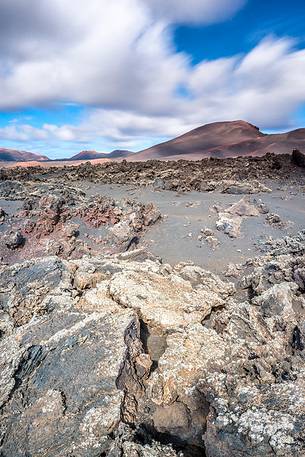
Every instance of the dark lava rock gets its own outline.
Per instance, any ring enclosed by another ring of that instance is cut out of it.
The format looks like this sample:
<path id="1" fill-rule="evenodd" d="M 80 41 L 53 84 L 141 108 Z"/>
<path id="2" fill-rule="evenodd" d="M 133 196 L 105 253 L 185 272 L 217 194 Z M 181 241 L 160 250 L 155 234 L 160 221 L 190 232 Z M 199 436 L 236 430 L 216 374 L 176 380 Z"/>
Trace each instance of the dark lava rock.
<path id="1" fill-rule="evenodd" d="M 305 168 L 305 154 L 301 152 L 300 151 L 295 149 L 292 153 L 292 163 L 300 167 Z"/>
<path id="2" fill-rule="evenodd" d="M 6 214 L 4 210 L 1 208 L 0 209 L 0 222 L 3 222 L 5 219 Z"/>

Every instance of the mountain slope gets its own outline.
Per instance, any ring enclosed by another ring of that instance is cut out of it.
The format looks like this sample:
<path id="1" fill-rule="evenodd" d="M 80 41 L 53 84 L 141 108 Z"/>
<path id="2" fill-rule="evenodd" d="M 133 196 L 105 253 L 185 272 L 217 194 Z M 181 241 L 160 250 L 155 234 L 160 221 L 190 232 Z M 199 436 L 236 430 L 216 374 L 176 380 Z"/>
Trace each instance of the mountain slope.
<path id="1" fill-rule="evenodd" d="M 127 159 L 132 160 L 147 160 L 151 159 L 168 160 L 184 159 L 195 160 L 199 160 L 205 157 L 227 157 L 257 155 L 263 155 L 268 152 L 281 153 L 291 152 L 294 147 L 305 151 L 305 129 L 299 129 L 291 132 L 280 134 L 263 134 L 258 128 L 251 124 L 244 121 L 229 121 L 227 122 L 219 122 L 205 125 L 172 140 L 160 144 L 134 154 Z"/>
<path id="2" fill-rule="evenodd" d="M 0 148 L 0 161 L 24 162 L 35 161 L 45 161 L 50 160 L 46 156 L 38 154 L 25 151 L 13 150 L 12 149 Z"/>

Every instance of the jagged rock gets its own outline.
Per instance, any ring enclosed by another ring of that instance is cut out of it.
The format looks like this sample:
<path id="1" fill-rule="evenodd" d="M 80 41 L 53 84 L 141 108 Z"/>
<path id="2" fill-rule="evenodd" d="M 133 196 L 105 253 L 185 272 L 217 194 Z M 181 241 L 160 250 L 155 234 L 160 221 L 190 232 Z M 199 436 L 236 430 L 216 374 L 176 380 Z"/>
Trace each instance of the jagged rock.
<path id="1" fill-rule="evenodd" d="M 205 239 L 206 241 L 213 250 L 217 249 L 217 247 L 218 247 L 220 243 L 217 237 L 213 236 L 209 236 L 205 237 Z"/>
<path id="2" fill-rule="evenodd" d="M 145 400 L 145 388 L 152 365 L 150 355 L 144 352 L 138 316 L 163 330 L 158 335 L 153 330 L 148 344 L 156 361 L 164 351 L 164 347 L 158 354 L 155 344 L 164 340 L 163 331 L 182 328 L 193 322 L 202 320 L 213 307 L 224 306 L 224 299 L 234 292 L 233 286 L 224 283 L 214 275 L 191 265 L 180 264 L 173 269 L 157 261 L 147 260 L 139 262 L 117 258 L 101 258 L 64 262 L 54 257 L 38 260 L 3 268 L 0 276 L 2 311 L 7 320 L 7 325 L 2 327 L 0 389 L 4 421 L 2 422 L 3 436 L 1 452 L 8 456 L 14 451 L 17 457 L 28 454 L 39 455 L 65 456 L 71 453 L 82 456 L 89 452 L 93 455 L 110 450 L 114 443 L 110 435 L 120 423 L 122 407 L 125 420 L 136 421 L 138 412 L 134 399 L 136 394 L 138 405 Z M 127 456 L 130 448 L 138 449 L 145 456 L 147 451 L 158 457 L 164 451 L 171 456 L 177 455 L 171 448 L 157 444 L 146 447 L 130 443 L 122 447 Z M 136 289 L 130 290 L 127 278 L 149 286 L 141 290 L 148 296 L 142 305 L 143 298 Z M 81 285 L 81 277 L 86 273 L 86 285 Z M 13 407 L 23 397 L 21 409 Z M 160 410 L 159 425 L 166 420 Z M 153 305 L 159 301 L 158 310 Z"/>
<path id="3" fill-rule="evenodd" d="M 48 457 L 89 456 L 162 457 L 205 455 L 215 457 L 301 456 L 304 452 L 304 318 L 304 234 L 300 233 L 296 238 L 286 237 L 284 244 L 274 242 L 265 256 L 247 262 L 243 267 L 247 273 L 236 286 L 201 268 L 185 262 L 172 267 L 140 251 L 108 256 L 96 256 L 66 261 L 54 257 L 28 261 L 0 269 L 1 326 L 0 353 L 1 454 L 5 456 L 24 457 L 31 455 Z"/>
<path id="4" fill-rule="evenodd" d="M 119 201 L 103 196 L 87 196 L 82 192 L 64 184 L 58 189 L 51 184 L 31 183 L 26 182 L 23 188 L 17 186 L 19 198 L 24 200 L 22 208 L 18 207 L 17 211 L 12 217 L 7 219 L 4 229 L 4 240 L 7 239 L 6 247 L 10 249 L 16 249 L 24 244 L 21 238 L 24 233 L 27 237 L 26 249 L 20 254 L 15 251 L 13 260 L 28 258 L 39 257 L 46 255 L 58 255 L 64 258 L 77 258 L 89 252 L 96 253 L 112 250 L 117 252 L 124 249 L 124 242 L 143 234 L 162 217 L 156 205 L 150 203 L 144 204 L 132 200 L 126 199 Z M 5 195 L 11 195 L 12 191 L 17 192 L 15 182 L 6 181 L 2 189 Z M 7 249 L 3 249 L 4 243 L 0 247 L 0 254 L 9 264 L 12 260 L 11 254 Z M 91 231 L 90 235 L 85 238 L 84 227 Z M 14 228 L 15 239 L 9 232 Z"/>
<path id="5" fill-rule="evenodd" d="M 236 203 L 232 205 L 227 209 L 226 208 L 226 212 L 232 215 L 234 215 L 242 217 L 248 217 L 259 216 L 260 212 L 258 208 L 252 203 L 250 201 L 248 198 L 245 197 Z"/>
<path id="6" fill-rule="evenodd" d="M 292 153 L 292 163 L 300 167 L 305 168 L 305 155 L 301 152 L 300 151 L 295 149 Z"/>
<path id="7" fill-rule="evenodd" d="M 220 212 L 219 214 L 219 218 L 216 222 L 216 226 L 217 230 L 222 231 L 227 235 L 232 238 L 236 238 L 240 236 L 240 229 L 242 222 L 242 217 L 234 215 L 234 216 L 229 214 L 225 212 Z"/>
<path id="8" fill-rule="evenodd" d="M 145 209 L 143 213 L 143 218 L 144 226 L 149 226 L 154 224 L 161 218 L 161 214 L 157 207 L 153 203 L 149 203 L 151 204 L 146 205 Z"/>
<path id="9" fill-rule="evenodd" d="M 267 154 L 262 157 L 236 158 L 217 160 L 204 159 L 199 161 L 163 161 L 153 160 L 146 162 L 111 162 L 98 165 L 85 164 L 75 167 L 50 168 L 47 172 L 38 167 L 32 167 L 30 171 L 25 168 L 14 168 L 13 172 L 9 168 L 1 170 L 1 180 L 18 180 L 27 181 L 31 179 L 44 180 L 47 173 L 48 179 L 61 179 L 69 182 L 85 180 L 107 184 L 111 184 L 154 185 L 161 185 L 162 189 L 177 191 L 186 191 L 190 190 L 203 191 L 212 191 L 217 190 L 239 194 L 248 194 L 271 191 L 264 185 L 264 181 L 272 178 L 276 180 L 287 179 L 288 175 L 292 179 L 299 178 L 302 173 L 302 169 L 298 172 L 289 154 L 283 155 Z"/>
<path id="10" fill-rule="evenodd" d="M 68 278 L 60 280 L 65 266 L 47 259 L 41 262 L 41 272 L 37 269 L 39 262 L 18 267 L 13 276 L 19 277 L 14 290 L 15 297 L 14 304 L 19 297 L 25 294 L 22 275 L 27 274 L 35 280 L 52 265 L 48 278 L 49 288 L 43 295 L 31 300 L 27 298 L 27 309 L 21 299 L 19 306 L 19 315 L 23 317 L 18 330 L 11 330 L 11 334 L 1 339 L 0 363 L 2 368 L 0 376 L 0 389 L 2 408 L 2 430 L 1 451 L 3 455 L 12 455 L 17 456 L 34 455 L 65 456 L 71 454 L 79 456 L 98 455 L 109 449 L 111 440 L 109 436 L 119 423 L 121 416 L 121 407 L 124 396 L 123 391 L 117 387 L 117 380 L 126 363 L 125 356 L 127 349 L 131 355 L 128 363 L 133 363 L 133 357 L 141 358 L 140 326 L 136 315 L 130 310 L 120 308 L 114 302 L 111 308 L 102 306 L 94 311 L 79 310 L 76 306 L 78 299 L 73 297 L 71 284 L 68 295 L 63 296 L 63 290 L 67 288 Z M 126 342 L 126 332 L 132 334 L 133 339 Z M 29 312 L 37 318 L 29 322 Z M 9 303 L 4 311 L 10 313 Z M 45 310 L 45 303 L 52 306 Z M 138 348 L 133 354 L 133 345 Z M 43 318 L 48 312 L 48 319 Z"/>
<path id="11" fill-rule="evenodd" d="M 259 211 L 260 214 L 268 214 L 270 210 L 268 206 L 264 203 L 256 200 L 254 198 L 254 202 L 256 206 Z"/>
<path id="12" fill-rule="evenodd" d="M 212 230 L 208 228 L 204 228 L 206 229 L 201 229 L 201 233 L 203 234 L 198 236 L 198 240 L 201 241 L 203 238 L 207 243 L 213 250 L 217 249 L 220 243 L 218 239 L 214 234 L 213 230 Z"/>
<path id="13" fill-rule="evenodd" d="M 266 216 L 266 221 L 268 224 L 282 228 L 284 225 L 284 224 L 279 215 L 272 213 L 271 213 Z"/>
<path id="14" fill-rule="evenodd" d="M 305 229 L 293 237 L 289 236 L 279 239 L 275 239 L 275 240 L 271 238 L 265 242 L 263 246 L 262 245 L 262 250 L 268 251 L 276 256 L 283 254 L 293 254 L 305 252 L 304 242 L 305 240 Z"/>
<path id="15" fill-rule="evenodd" d="M 231 277 L 235 278 L 239 277 L 240 273 L 240 267 L 237 266 L 237 265 L 230 263 L 228 266 L 226 273 L 225 271 L 225 276 L 227 277 Z"/>
<path id="16" fill-rule="evenodd" d="M 165 188 L 165 183 L 164 179 L 160 178 L 156 179 L 153 183 L 153 189 L 156 190 L 164 190 Z"/>
<path id="17" fill-rule="evenodd" d="M 8 199 L 9 198 L 13 200 L 18 199 L 22 192 L 23 191 L 21 182 L 16 181 L 4 181 L 0 182 L 0 197 L 4 199 Z"/>
<path id="18" fill-rule="evenodd" d="M 70 277 L 63 263 L 58 259 L 54 257 L 52 258 L 47 258 L 38 262 L 32 261 L 28 261 L 21 264 L 16 264 L 10 267 L 2 267 L 0 270 L 0 287 L 1 309 L 4 312 L 11 318 L 16 326 L 24 325 L 30 321 L 32 317 L 42 315 L 53 310 L 53 298 L 60 300 L 67 304 L 70 295 L 68 291 L 70 287 Z M 53 291 L 52 298 L 48 297 L 51 291 Z"/>
<path id="19" fill-rule="evenodd" d="M 255 181 L 240 183 L 242 182 L 229 183 L 225 184 L 223 192 L 225 193 L 232 194 L 253 194 L 263 192 L 271 192 L 272 190 L 258 181 L 254 180 Z"/>
<path id="20" fill-rule="evenodd" d="M 110 229 L 111 234 L 120 242 L 128 241 L 132 236 L 133 232 L 133 230 L 131 226 L 127 220 L 126 221 L 122 221 L 116 224 L 112 227 Z"/>
<path id="21" fill-rule="evenodd" d="M 224 298 L 232 293 L 232 289 L 222 282 L 221 287 L 214 276 L 209 279 L 209 287 L 204 287 L 203 280 L 205 274 L 204 270 L 193 267 L 179 267 L 174 271 L 169 271 L 164 274 L 161 266 L 147 263 L 145 266 L 141 265 L 126 266 L 123 272 L 114 274 L 109 285 L 109 292 L 112 298 L 123 306 L 138 310 L 146 323 L 150 325 L 163 328 L 165 331 L 182 328 L 191 323 L 201 321 L 210 313 L 212 309 L 224 305 Z M 198 284 L 194 285 L 192 275 L 198 276 Z"/>
<path id="22" fill-rule="evenodd" d="M 208 228 L 204 228 L 206 229 L 201 229 L 201 232 L 205 237 L 214 236 L 214 231 Z"/>
<path id="23" fill-rule="evenodd" d="M 107 457 L 114 457 L 118 456 L 127 457 L 176 457 L 177 454 L 171 445 L 163 445 L 143 433 L 141 437 L 142 441 L 149 441 L 145 444 L 138 443 L 139 439 L 136 438 L 136 432 L 125 424 L 120 424 L 120 425 L 115 433 L 115 439 L 111 446 L 110 450 L 107 455 Z M 178 457 L 181 457 L 180 452 Z"/>
<path id="24" fill-rule="evenodd" d="M 221 208 L 215 207 L 215 208 L 218 213 L 218 221 L 216 221 L 216 228 L 226 234 L 232 238 L 236 238 L 240 236 L 240 232 L 242 223 L 244 218 L 251 217 L 259 216 L 260 212 L 256 205 L 250 202 L 249 198 L 243 197 L 241 200 L 224 210 L 219 209 Z"/>
<path id="25" fill-rule="evenodd" d="M 85 194 L 69 184 L 84 179 L 97 183 L 117 183 L 148 186 L 180 192 L 191 190 L 243 194 L 271 192 L 263 183 L 268 179 L 282 181 L 304 185 L 304 172 L 293 165 L 288 155 L 278 156 L 269 155 L 262 158 L 168 162 L 128 163 L 110 163 L 105 166 L 86 164 L 76 168 L 1 170 L 0 196 L 5 199 L 21 199 L 23 203 L 16 202 L 14 215 L 6 217 L 2 228 L 11 223 L 28 238 L 23 250 L 4 251 L 4 261 L 0 268 L 0 455 L 4 457 L 192 457 L 196 456 L 219 457 L 302 456 L 304 452 L 304 350 L 305 232 L 278 240 L 270 239 L 261 243 L 262 255 L 226 272 L 236 279 L 235 285 L 193 264 L 168 265 L 141 250 L 125 251 L 133 240 L 140 238 L 161 216 L 154 205 Z M 216 208 L 222 228 L 230 234 L 238 234 L 244 218 L 267 214 L 269 210 L 260 199 L 244 198 L 225 209 Z M 216 242 L 215 232 L 204 230 L 201 237 L 207 242 Z M 19 261 L 9 267 L 3 263 Z M 46 257 L 47 252 L 61 257 Z"/>

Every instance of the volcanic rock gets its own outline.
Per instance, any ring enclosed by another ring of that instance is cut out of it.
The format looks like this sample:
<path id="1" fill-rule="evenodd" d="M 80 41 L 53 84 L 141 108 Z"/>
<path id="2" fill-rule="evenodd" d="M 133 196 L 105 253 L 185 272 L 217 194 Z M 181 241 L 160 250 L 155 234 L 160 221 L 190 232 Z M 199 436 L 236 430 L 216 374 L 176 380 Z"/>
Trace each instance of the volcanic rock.
<path id="1" fill-rule="evenodd" d="M 208 457 L 273 455 L 288 456 L 302 455 L 304 365 L 303 361 L 304 337 L 302 322 L 305 299 L 300 293 L 304 287 L 304 242 L 300 234 L 298 244 L 292 255 L 287 241 L 285 255 L 277 254 L 275 250 L 255 260 L 240 283 L 251 294 L 242 296 L 231 283 L 222 281 L 218 276 L 191 264 L 167 265 L 139 251 L 113 256 L 84 257 L 78 260 L 63 261 L 55 257 L 29 261 L 9 267 L 2 267 L 0 274 L 1 304 L 0 398 L 2 406 L 2 439 L 0 449 L 3 455 L 87 456 L 140 455 L 201 455 L 206 450 Z M 159 441 L 163 435 L 168 438 L 167 445 Z"/>
<path id="2" fill-rule="evenodd" d="M 292 153 L 292 163 L 300 167 L 305 168 L 305 154 L 301 153 L 300 151 L 295 149 Z"/>
<path id="3" fill-rule="evenodd" d="M 240 232 L 242 223 L 245 218 L 259 216 L 260 214 L 259 208 L 253 203 L 250 202 L 249 198 L 243 197 L 241 200 L 232 205 L 228 208 L 224 210 L 215 207 L 216 211 L 218 211 L 218 221 L 216 221 L 216 228 L 226 234 L 232 238 L 236 238 L 240 236 Z"/>
<path id="4" fill-rule="evenodd" d="M 88 163 L 73 167 L 43 169 L 39 167 L 33 167 L 29 169 L 18 167 L 13 170 L 9 168 L 0 170 L 0 177 L 3 181 L 0 186 L 0 196 L 2 192 L 1 187 L 7 185 L 6 181 L 14 181 L 18 180 L 25 181 L 32 180 L 43 181 L 47 175 L 47 180 L 54 180 L 55 184 L 59 179 L 67 183 L 78 182 L 85 179 L 94 182 L 109 184 L 131 184 L 137 186 L 141 185 L 146 186 L 151 185 L 159 179 L 163 180 L 162 185 L 166 190 L 183 191 L 193 190 L 200 191 L 210 191 L 219 190 L 226 193 L 243 194 L 252 194 L 258 192 L 270 192 L 270 188 L 264 184 L 264 180 L 271 179 L 278 181 L 287 180 L 288 176 L 290 181 L 304 181 L 304 174 L 301 168 L 292 163 L 290 154 L 283 155 L 267 154 L 262 157 L 237 158 L 225 159 L 205 159 L 198 161 L 160 161 L 154 160 L 146 162 L 109 162 L 94 166 Z M 275 169 L 274 163 L 280 163 L 280 168 Z"/>
<path id="5" fill-rule="evenodd" d="M 0 209 L 0 223 L 4 221 L 5 219 L 6 214 L 4 210 L 1 208 Z"/>
<path id="6" fill-rule="evenodd" d="M 238 183 L 240 182 L 232 183 L 226 183 L 223 191 L 224 193 L 233 194 L 254 194 L 260 192 L 271 192 L 271 189 L 270 189 L 257 181 L 253 181 L 252 183 Z"/>
<path id="7" fill-rule="evenodd" d="M 111 198 L 99 195 L 95 196 L 86 196 L 83 192 L 64 184 L 60 187 L 49 184 L 27 182 L 22 186 L 12 181 L 4 181 L 0 187 L 0 194 L 6 199 L 17 198 L 24 201 L 22 205 L 17 205 L 15 211 L 10 217 L 6 217 L 3 227 L 3 238 L 5 242 L 0 245 L 1 256 L 8 262 L 16 261 L 19 255 L 20 259 L 38 257 L 45 255 L 59 255 L 66 258 L 77 258 L 89 252 L 117 251 L 124 250 L 124 242 L 141 235 L 160 219 L 161 215 L 157 207 L 150 203 L 144 204 L 128 199 L 117 201 Z M 24 245 L 24 233 L 27 238 L 26 247 L 20 255 L 16 252 L 13 258 L 7 249 L 11 250 Z M 85 228 L 89 229 L 90 235 L 84 236 Z"/>
<path id="8" fill-rule="evenodd" d="M 14 250 L 23 246 L 26 240 L 20 231 L 15 231 L 17 232 L 12 232 L 8 235 L 5 238 L 5 243 L 8 249 L 13 250 Z"/>

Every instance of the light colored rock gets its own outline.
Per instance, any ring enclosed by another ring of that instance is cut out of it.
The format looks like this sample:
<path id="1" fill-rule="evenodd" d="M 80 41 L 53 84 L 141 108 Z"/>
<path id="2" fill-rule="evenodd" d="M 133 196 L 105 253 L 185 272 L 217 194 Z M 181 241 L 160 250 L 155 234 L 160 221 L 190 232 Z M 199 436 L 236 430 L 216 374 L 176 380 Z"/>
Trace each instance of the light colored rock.
<path id="1" fill-rule="evenodd" d="M 248 217 L 259 216 L 260 212 L 256 206 L 250 202 L 249 198 L 245 197 L 241 199 L 241 200 L 234 204 L 229 207 L 226 211 L 227 213 L 243 217 Z"/>
<path id="2" fill-rule="evenodd" d="M 240 236 L 240 230 L 242 222 L 242 217 L 234 215 L 234 216 L 229 214 L 225 212 L 220 212 L 219 214 L 219 218 L 216 222 L 216 226 L 217 230 L 224 232 L 227 235 L 232 238 L 236 238 Z"/>
<path id="3" fill-rule="evenodd" d="M 109 288 L 110 296 L 118 303 L 124 307 L 138 310 L 145 321 L 154 326 L 160 326 L 166 330 L 182 328 L 191 323 L 200 322 L 210 313 L 212 309 L 224 305 L 224 301 L 218 293 L 207 289 L 199 284 L 196 288 L 192 286 L 191 282 L 183 278 L 177 274 L 167 274 L 166 276 L 154 271 L 143 271 L 140 269 L 137 271 L 125 271 L 114 275 L 110 282 Z"/>
<path id="4" fill-rule="evenodd" d="M 252 203 L 250 201 L 248 197 L 243 197 L 243 198 L 223 211 L 216 207 L 216 209 L 218 212 L 218 219 L 216 222 L 216 228 L 226 234 L 232 238 L 240 237 L 241 233 L 241 226 L 244 219 L 248 217 L 252 217 L 259 216 L 260 212 L 258 208 Z"/>
<path id="5" fill-rule="evenodd" d="M 223 191 L 224 193 L 233 194 L 253 194 L 263 192 L 272 192 L 272 190 L 263 184 L 257 181 L 257 180 L 253 180 L 248 182 L 232 181 L 223 181 Z"/>

